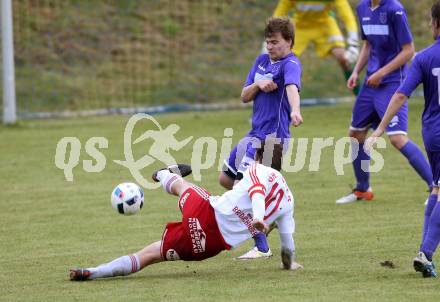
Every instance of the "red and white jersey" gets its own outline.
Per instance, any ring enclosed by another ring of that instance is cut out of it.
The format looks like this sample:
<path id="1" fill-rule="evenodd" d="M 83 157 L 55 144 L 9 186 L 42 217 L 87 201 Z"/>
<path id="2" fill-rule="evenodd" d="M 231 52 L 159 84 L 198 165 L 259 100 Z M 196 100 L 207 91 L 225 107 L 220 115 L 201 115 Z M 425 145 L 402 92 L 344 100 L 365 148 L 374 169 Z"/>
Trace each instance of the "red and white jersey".
<path id="1" fill-rule="evenodd" d="M 234 248 L 238 246 L 259 232 L 252 225 L 253 216 L 252 199 L 256 201 L 256 198 L 264 198 L 265 203 L 264 222 L 268 225 L 275 221 L 277 223 L 280 233 L 287 234 L 294 234 L 295 225 L 293 217 L 294 199 L 283 176 L 276 170 L 254 162 L 245 172 L 242 180 L 235 185 L 232 190 L 226 192 L 221 196 L 214 196 L 210 197 L 210 202 L 215 211 L 215 216 L 220 230 L 227 244 Z"/>

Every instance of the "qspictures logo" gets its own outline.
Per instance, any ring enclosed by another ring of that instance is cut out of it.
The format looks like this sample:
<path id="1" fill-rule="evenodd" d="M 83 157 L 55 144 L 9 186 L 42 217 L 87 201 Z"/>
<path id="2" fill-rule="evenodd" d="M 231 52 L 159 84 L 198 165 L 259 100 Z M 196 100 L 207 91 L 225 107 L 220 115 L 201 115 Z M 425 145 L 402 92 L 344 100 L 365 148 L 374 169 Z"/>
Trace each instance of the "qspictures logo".
<path id="1" fill-rule="evenodd" d="M 124 159 L 114 159 L 113 162 L 127 169 L 138 184 L 147 189 L 159 188 L 160 184 L 150 181 L 151 171 L 147 168 L 154 163 L 158 162 L 165 166 L 176 165 L 176 161 L 173 154 L 192 144 L 192 151 L 187 157 L 192 167 L 194 181 L 202 181 L 202 172 L 216 165 L 219 172 L 224 170 L 232 165 L 227 160 L 234 146 L 232 141 L 234 132 L 233 128 L 225 128 L 221 139 L 206 136 L 195 138 L 191 136 L 178 139 L 180 126 L 176 124 L 170 124 L 163 128 L 153 116 L 146 114 L 135 114 L 128 120 L 123 133 Z M 323 149 L 333 149 L 333 165 L 336 175 L 344 175 L 344 167 L 350 165 L 357 156 L 359 148 L 357 141 L 349 137 L 344 137 L 337 139 L 333 137 L 296 138 L 286 139 L 282 142 L 272 134 L 266 137 L 265 149 L 273 151 L 273 143 L 282 144 L 284 152 L 282 163 L 282 173 L 294 173 L 306 169 L 311 172 L 319 172 Z M 54 161 L 57 168 L 63 170 L 66 181 L 74 182 L 74 169 L 80 164 L 80 155 L 82 148 L 81 141 L 76 137 L 63 137 L 57 143 Z M 93 159 L 87 159 L 82 161 L 83 170 L 90 173 L 98 173 L 104 171 L 107 163 L 107 158 L 100 150 L 109 148 L 109 140 L 104 137 L 89 137 L 84 146 L 84 151 Z M 237 147 L 234 165 L 238 167 L 245 156 L 250 144 L 255 148 L 261 147 L 261 140 L 253 137 L 246 137 L 241 139 Z M 368 151 L 370 155 L 372 164 L 368 161 L 362 161 L 362 170 L 372 172 L 378 172 L 384 167 L 384 159 L 380 153 L 373 149 Z M 138 160 L 134 156 L 133 147 L 148 139 L 148 149 Z M 265 152 L 263 159 L 263 164 L 271 163 L 272 158 L 272 152 Z M 384 138 L 379 138 L 376 143 L 376 148 L 385 148 L 386 144 Z M 143 133 L 136 138 L 132 138 L 135 127 Z M 309 154 L 309 161 L 306 167 L 306 159 Z"/>

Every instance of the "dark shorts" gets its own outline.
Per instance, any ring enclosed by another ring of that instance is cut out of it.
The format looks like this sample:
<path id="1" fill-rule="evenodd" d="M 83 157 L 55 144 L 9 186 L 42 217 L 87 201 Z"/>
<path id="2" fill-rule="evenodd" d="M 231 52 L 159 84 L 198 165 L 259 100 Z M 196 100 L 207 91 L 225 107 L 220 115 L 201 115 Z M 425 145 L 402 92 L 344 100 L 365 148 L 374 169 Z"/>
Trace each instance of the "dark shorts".
<path id="1" fill-rule="evenodd" d="M 210 194 L 205 190 L 196 186 L 193 186 L 185 191 L 181 196 L 178 202 L 180 208 L 182 212 L 182 221 L 168 223 L 165 228 L 162 238 L 161 254 L 164 259 L 170 261 L 176 260 L 195 261 L 203 260 L 214 256 L 226 249 L 230 249 L 230 246 L 226 244 L 219 230 L 215 217 L 215 213 L 209 202 L 209 198 Z"/>
<path id="2" fill-rule="evenodd" d="M 440 172 L 440 151 L 427 151 L 427 154 L 428 158 L 431 168 L 433 176 L 433 185 L 435 186 L 439 186 Z"/>
<path id="3" fill-rule="evenodd" d="M 385 113 L 392 96 L 399 87 L 399 83 L 389 83 L 391 84 L 382 85 L 378 88 L 373 88 L 364 84 L 359 94 L 353 107 L 351 125 L 350 129 L 361 131 L 371 128 L 376 129 Z M 389 135 L 401 134 L 406 135 L 408 128 L 408 106 L 407 101 L 400 109 L 390 122 L 386 129 L 386 133 Z"/>

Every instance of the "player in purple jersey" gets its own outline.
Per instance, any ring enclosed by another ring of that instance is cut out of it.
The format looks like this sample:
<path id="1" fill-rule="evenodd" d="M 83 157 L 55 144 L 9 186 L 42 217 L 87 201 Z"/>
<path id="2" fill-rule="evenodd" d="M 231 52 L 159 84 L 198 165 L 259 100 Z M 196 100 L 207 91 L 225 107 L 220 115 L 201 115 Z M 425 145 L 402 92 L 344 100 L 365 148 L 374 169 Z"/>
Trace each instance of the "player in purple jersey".
<path id="1" fill-rule="evenodd" d="M 433 189 L 427 203 L 425 209 L 423 230 L 420 251 L 414 261 L 414 267 L 416 271 L 421 271 L 424 277 L 437 277 L 435 267 L 432 263 L 432 256 L 440 241 L 440 203 L 439 194 L 440 162 L 440 98 L 439 94 L 440 86 L 440 1 L 438 1 L 431 7 L 431 25 L 434 38 L 436 41 L 429 47 L 419 52 L 416 56 L 412 64 L 407 77 L 403 83 L 394 94 L 379 126 L 367 141 L 367 148 L 371 148 L 378 137 L 382 135 L 386 128 L 398 111 L 406 102 L 408 98 L 420 83 L 423 83 L 424 89 L 425 106 L 422 118 L 422 133 L 426 151 L 427 152 L 433 175 Z"/>
<path id="2" fill-rule="evenodd" d="M 224 167 L 219 176 L 219 184 L 228 189 L 232 189 L 235 182 L 241 179 L 244 172 L 254 160 L 255 148 L 259 146 L 262 141 L 270 142 L 273 147 L 266 148 L 267 151 L 273 149 L 272 156 L 265 155 L 263 163 L 277 170 L 281 170 L 281 161 L 283 150 L 283 145 L 287 146 L 287 141 L 290 137 L 289 125 L 299 126 L 303 121 L 300 111 L 300 99 L 299 92 L 301 85 L 301 67 L 299 59 L 290 51 L 294 44 L 294 27 L 288 18 L 269 18 L 265 30 L 268 54 L 263 54 L 257 57 L 255 62 L 248 75 L 241 94 L 241 98 L 244 103 L 253 102 L 252 128 L 248 133 L 233 150 L 224 162 Z M 264 234 L 260 233 L 254 237 L 257 248 L 239 258 L 244 259 L 272 256 Z"/>
<path id="3" fill-rule="evenodd" d="M 414 56 L 414 47 L 412 37 L 408 23 L 405 10 L 398 0 L 361 0 L 357 8 L 357 12 L 360 24 L 362 38 L 364 41 L 358 61 L 351 76 L 347 82 L 349 88 L 355 87 L 358 81 L 359 74 L 368 63 L 365 81 L 353 107 L 351 124 L 349 132 L 349 136 L 353 138 L 353 145 L 358 144 L 352 148 L 353 166 L 357 184 L 353 192 L 337 200 L 336 204 L 343 204 L 360 200 L 370 200 L 374 198 L 369 182 L 369 165 L 370 157 L 364 150 L 364 142 L 370 127 L 375 129 L 383 116 L 391 98 L 405 77 L 407 68 L 406 63 Z M 407 138 L 408 108 L 406 102 L 387 127 L 386 132 L 392 145 L 400 151 L 408 160 L 411 165 L 425 182 L 431 187 L 432 175 L 429 165 L 420 148 Z"/>

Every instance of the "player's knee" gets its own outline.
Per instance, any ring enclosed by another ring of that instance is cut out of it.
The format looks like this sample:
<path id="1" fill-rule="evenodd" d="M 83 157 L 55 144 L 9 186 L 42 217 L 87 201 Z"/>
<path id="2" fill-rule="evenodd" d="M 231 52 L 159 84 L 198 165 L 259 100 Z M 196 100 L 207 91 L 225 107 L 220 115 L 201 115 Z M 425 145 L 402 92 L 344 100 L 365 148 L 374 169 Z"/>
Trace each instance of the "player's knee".
<path id="1" fill-rule="evenodd" d="M 183 179 L 179 179 L 173 183 L 170 189 L 172 194 L 179 196 L 181 196 L 186 190 L 192 186 L 192 184 L 188 182 Z"/>
<path id="2" fill-rule="evenodd" d="M 221 186 L 229 190 L 231 190 L 233 186 L 234 182 L 234 179 L 233 179 L 227 175 L 222 171 L 221 171 L 218 178 L 218 181 Z"/>
<path id="3" fill-rule="evenodd" d="M 140 265 L 140 269 L 142 269 L 147 266 L 151 264 L 160 262 L 164 260 L 161 254 L 160 247 L 161 249 L 161 241 L 155 241 L 157 242 L 152 243 L 136 253 L 139 258 Z"/>
<path id="4" fill-rule="evenodd" d="M 367 133 L 367 131 L 357 131 L 350 129 L 348 134 L 350 138 L 356 139 L 358 142 L 359 143 L 363 143 L 365 141 Z"/>
<path id="5" fill-rule="evenodd" d="M 404 135 L 400 134 L 398 135 L 393 135 L 389 136 L 390 143 L 396 148 L 399 150 L 408 142 L 408 138 Z"/>

